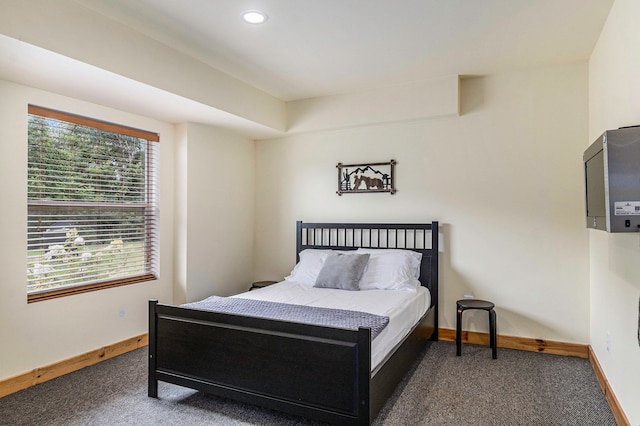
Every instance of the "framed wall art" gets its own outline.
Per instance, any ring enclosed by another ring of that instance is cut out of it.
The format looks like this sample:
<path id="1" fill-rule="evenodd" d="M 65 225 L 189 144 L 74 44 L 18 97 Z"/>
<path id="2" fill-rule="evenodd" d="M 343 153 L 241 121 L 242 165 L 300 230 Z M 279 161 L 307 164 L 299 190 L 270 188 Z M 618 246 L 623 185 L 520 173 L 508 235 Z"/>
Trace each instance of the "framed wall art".
<path id="1" fill-rule="evenodd" d="M 346 164 L 338 163 L 336 167 L 338 171 L 338 187 L 337 194 L 341 195 L 345 193 L 373 193 L 377 192 L 394 194 L 396 191 L 394 184 L 394 173 L 395 159 L 388 162 L 357 164 Z"/>

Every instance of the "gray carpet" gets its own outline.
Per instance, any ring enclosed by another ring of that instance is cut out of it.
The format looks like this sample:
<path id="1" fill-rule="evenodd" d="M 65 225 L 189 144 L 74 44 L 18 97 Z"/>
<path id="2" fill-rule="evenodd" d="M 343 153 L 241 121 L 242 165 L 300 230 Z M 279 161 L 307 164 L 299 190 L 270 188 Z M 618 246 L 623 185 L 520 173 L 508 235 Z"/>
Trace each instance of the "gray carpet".
<path id="1" fill-rule="evenodd" d="M 492 360 L 489 348 L 464 344 L 462 357 L 455 357 L 455 344 L 451 342 L 437 342 L 424 352 L 375 420 L 374 425 L 616 425 L 615 421 L 588 361 L 581 359 L 504 349 L 498 349 L 498 360 Z M 158 400 L 146 397 L 146 348 L 134 351 L 0 399 L 0 425 L 308 425 L 317 423 L 214 397 L 176 386 L 160 383 Z"/>

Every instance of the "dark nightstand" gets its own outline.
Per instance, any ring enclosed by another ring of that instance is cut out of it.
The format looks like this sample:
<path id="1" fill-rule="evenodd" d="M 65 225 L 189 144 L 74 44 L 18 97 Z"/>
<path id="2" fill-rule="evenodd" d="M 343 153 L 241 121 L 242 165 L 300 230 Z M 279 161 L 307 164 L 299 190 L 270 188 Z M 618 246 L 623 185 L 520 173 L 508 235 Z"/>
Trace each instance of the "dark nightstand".
<path id="1" fill-rule="evenodd" d="M 258 282 L 253 282 L 249 290 L 251 290 L 261 288 L 277 283 L 277 281 L 256 281 Z"/>

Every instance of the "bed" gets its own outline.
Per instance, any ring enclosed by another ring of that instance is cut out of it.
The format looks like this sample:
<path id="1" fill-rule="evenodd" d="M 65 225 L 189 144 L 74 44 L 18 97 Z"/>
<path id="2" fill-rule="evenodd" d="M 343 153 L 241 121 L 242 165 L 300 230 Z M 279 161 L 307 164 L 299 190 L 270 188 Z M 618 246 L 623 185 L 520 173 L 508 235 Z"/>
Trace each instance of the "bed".
<path id="1" fill-rule="evenodd" d="M 381 360 L 372 362 L 372 327 L 352 329 L 206 310 L 190 307 L 161 304 L 154 300 L 149 300 L 149 359 L 148 396 L 158 398 L 158 381 L 172 383 L 230 399 L 333 424 L 370 424 L 428 342 L 438 338 L 438 223 L 413 224 L 296 223 L 296 264 L 300 263 L 300 254 L 305 251 L 314 250 L 402 249 L 420 253 L 422 257 L 419 267 L 419 285 L 426 288 L 430 297 L 424 314 Z"/>

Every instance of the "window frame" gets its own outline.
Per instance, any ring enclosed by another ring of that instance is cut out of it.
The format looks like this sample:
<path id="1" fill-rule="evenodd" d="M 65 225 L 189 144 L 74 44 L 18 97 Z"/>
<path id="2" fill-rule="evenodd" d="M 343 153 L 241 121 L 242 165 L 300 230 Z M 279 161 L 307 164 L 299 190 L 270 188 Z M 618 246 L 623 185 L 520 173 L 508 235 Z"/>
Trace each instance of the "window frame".
<path id="1" fill-rule="evenodd" d="M 153 163 L 159 164 L 159 148 L 155 148 L 158 152 L 154 155 L 148 154 L 146 158 L 147 168 L 145 175 L 146 209 L 153 208 L 153 219 L 147 219 L 144 227 L 145 249 L 143 253 L 147 261 L 144 265 L 151 264 L 152 270 L 138 275 L 83 284 L 64 286 L 58 288 L 54 287 L 50 289 L 27 291 L 27 303 L 30 303 L 126 285 L 155 280 L 159 278 L 159 249 L 157 239 L 157 229 L 159 221 L 158 189 L 159 191 L 159 171 L 152 166 Z M 159 134 L 152 132 L 105 121 L 29 104 L 28 109 L 28 115 L 34 115 L 93 128 L 113 133 L 144 139 L 150 144 L 160 142 Z M 100 207 L 108 207 L 97 202 L 67 202 L 35 200 L 27 198 L 27 211 L 32 206 L 36 206 L 42 209 L 51 209 L 57 211 L 65 208 L 65 206 L 77 207 L 83 204 L 99 211 Z M 151 256 L 157 265 L 154 272 L 153 263 L 150 258 Z M 108 203 L 112 208 L 115 203 Z M 150 177 L 153 181 L 149 182 Z"/>

